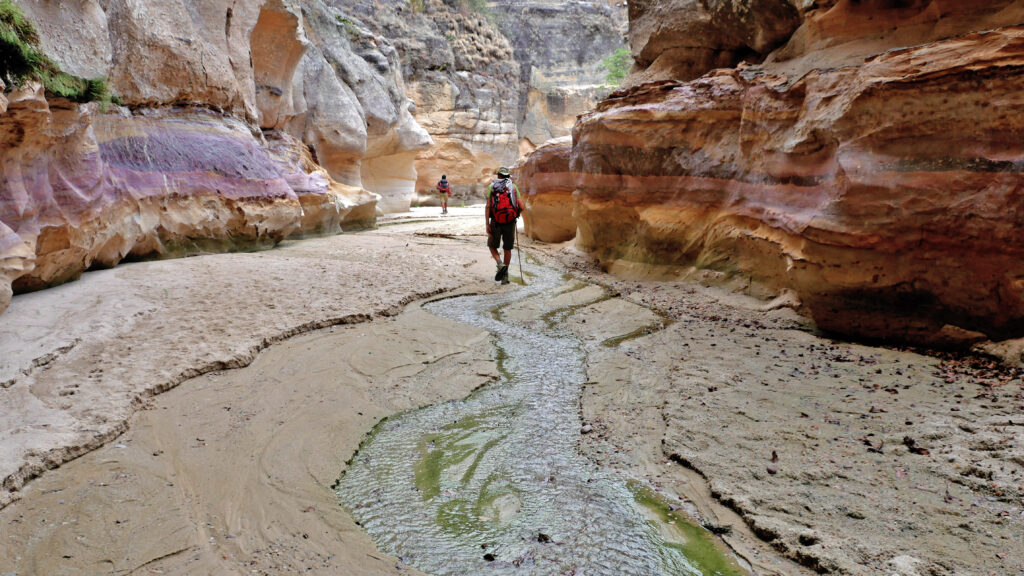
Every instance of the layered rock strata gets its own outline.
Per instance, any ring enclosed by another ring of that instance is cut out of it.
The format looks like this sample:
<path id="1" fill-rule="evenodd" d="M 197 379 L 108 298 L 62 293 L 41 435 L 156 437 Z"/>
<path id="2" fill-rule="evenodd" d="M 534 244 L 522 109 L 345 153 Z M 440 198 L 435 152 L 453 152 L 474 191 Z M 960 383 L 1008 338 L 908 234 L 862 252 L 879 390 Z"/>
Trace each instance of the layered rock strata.
<path id="1" fill-rule="evenodd" d="M 373 32 L 362 22 L 347 16 L 342 3 L 306 2 L 303 7 L 305 33 L 311 43 L 294 76 L 301 89 L 293 89 L 301 97 L 285 130 L 307 143 L 315 151 L 317 160 L 339 182 L 368 189 L 383 196 L 380 207 L 387 212 L 408 210 L 414 194 L 416 178 L 414 159 L 417 152 L 432 147 L 431 136 L 412 118 L 413 105 L 407 96 L 398 51 L 385 38 Z"/>
<path id="2" fill-rule="evenodd" d="M 691 82 L 662 81 L 615 94 L 575 127 L 571 169 L 576 174 L 578 242 L 612 268 L 627 262 L 705 267 L 752 278 L 772 292 L 794 289 L 821 329 L 864 338 L 921 343 L 934 346 L 960 346 L 986 337 L 1000 339 L 1024 334 L 1024 268 L 1022 264 L 1022 154 L 1012 111 L 1021 106 L 1020 50 L 1024 45 L 1024 26 L 1004 26 L 1024 21 L 1021 6 L 1008 2 L 986 2 L 985 8 L 921 1 L 910 6 L 840 1 L 803 14 L 804 24 L 787 45 L 770 55 L 767 64 L 718 71 Z"/>
<path id="3" fill-rule="evenodd" d="M 91 267 L 109 267 L 124 259 L 269 246 L 292 234 L 330 233 L 373 222 L 378 209 L 407 210 L 415 187 L 414 155 L 431 144 L 429 135 L 413 120 L 395 48 L 326 3 L 281 0 L 203 3 L 202 7 L 143 6 L 119 0 L 102 6 L 91 0 L 56 9 L 48 3 L 25 0 L 16 2 L 38 26 L 41 47 L 67 72 L 86 77 L 106 76 L 124 106 L 80 105 L 45 94 L 37 83 L 6 90 L 0 105 L 0 312 L 13 291 L 33 290 L 72 279 Z"/>
<path id="4" fill-rule="evenodd" d="M 575 188 L 574 178 L 569 168 L 572 140 L 569 136 L 550 140 L 513 168 L 512 173 L 522 196 L 524 207 L 523 211 L 525 234 L 533 239 L 551 243 L 565 242 L 576 236 L 576 224 L 573 218 L 573 192 Z"/>
<path id="5" fill-rule="evenodd" d="M 592 109 L 612 88 L 606 85 L 608 71 L 603 63 L 604 58 L 612 56 L 616 50 L 626 48 L 625 36 L 627 20 L 624 2 L 586 2 L 571 0 L 500 0 L 492 3 L 497 26 L 513 45 L 516 60 L 521 64 L 518 125 L 520 152 L 530 151 L 550 139 L 570 135 L 576 116 Z"/>
<path id="6" fill-rule="evenodd" d="M 624 4 L 616 2 L 584 2 L 572 0 L 500 0 L 484 4 L 465 0 L 431 0 L 410 4 L 404 0 L 358 1 L 336 4 L 354 22 L 363 23 L 392 41 L 399 52 L 410 95 L 415 104 L 415 118 L 430 134 L 437 145 L 420 153 L 416 161 L 418 203 L 438 203 L 433 187 L 443 174 L 451 181 L 456 200 L 480 201 L 496 167 L 512 165 L 521 153 L 531 151 L 550 138 L 569 135 L 576 116 L 593 108 L 608 91 L 602 59 L 623 46 L 626 20 Z"/>

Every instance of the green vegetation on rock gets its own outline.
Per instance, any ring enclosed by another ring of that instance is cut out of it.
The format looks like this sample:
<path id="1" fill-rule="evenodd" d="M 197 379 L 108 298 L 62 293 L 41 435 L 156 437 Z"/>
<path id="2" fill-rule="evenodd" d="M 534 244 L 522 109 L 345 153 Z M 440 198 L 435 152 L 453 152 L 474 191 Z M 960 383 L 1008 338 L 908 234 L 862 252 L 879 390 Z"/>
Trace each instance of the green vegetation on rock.
<path id="1" fill-rule="evenodd" d="M 105 78 L 86 79 L 62 72 L 57 64 L 40 51 L 38 35 L 34 27 L 11 0 L 0 0 L 0 77 L 14 85 L 20 85 L 27 81 L 36 80 L 42 83 L 46 91 L 57 97 L 65 98 L 80 103 L 96 101 L 104 102 L 119 101 L 110 95 Z"/>
<path id="2" fill-rule="evenodd" d="M 652 523 L 658 524 L 659 531 L 666 539 L 665 546 L 680 551 L 686 557 L 701 576 L 743 576 L 747 573 L 715 538 L 709 531 L 699 526 L 683 513 L 673 509 L 664 498 L 645 486 L 637 482 L 629 482 L 629 488 L 633 494 L 635 502 L 646 510 Z"/>
<path id="3" fill-rule="evenodd" d="M 605 79 L 608 84 L 614 86 L 619 86 L 630 70 L 633 62 L 630 50 L 624 47 L 618 49 L 610 55 L 602 59 L 602 64 L 607 71 Z"/>

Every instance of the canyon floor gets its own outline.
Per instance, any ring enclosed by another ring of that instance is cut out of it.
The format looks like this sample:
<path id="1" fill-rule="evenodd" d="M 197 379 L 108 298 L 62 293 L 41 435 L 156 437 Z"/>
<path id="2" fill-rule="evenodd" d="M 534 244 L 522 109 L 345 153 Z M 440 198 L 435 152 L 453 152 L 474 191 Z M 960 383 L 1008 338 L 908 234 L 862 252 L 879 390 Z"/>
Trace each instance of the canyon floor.
<path id="1" fill-rule="evenodd" d="M 286 243 L 271 251 L 130 264 L 85 274 L 78 282 L 16 298 L 0 321 L 0 399 L 0 465 L 5 481 L 0 568 L 2 574 L 416 574 L 415 570 L 380 552 L 338 504 L 332 486 L 372 425 L 389 414 L 465 395 L 499 377 L 487 333 L 429 315 L 420 304 L 431 296 L 518 289 L 497 286 L 483 241 L 480 208 L 455 208 L 442 220 L 435 208 L 385 219 L 376 230 Z M 648 486 L 723 535 L 724 541 L 759 574 L 1011 574 L 1024 572 L 1024 385 L 1019 375 L 978 359 L 931 356 L 830 340 L 780 301 L 764 302 L 695 281 L 621 280 L 605 274 L 569 246 L 524 245 L 532 257 L 565 269 L 579 299 L 567 321 L 588 352 L 588 381 L 581 399 L 581 453 Z M 507 312 L 529 320 L 551 311 L 524 306 Z"/>

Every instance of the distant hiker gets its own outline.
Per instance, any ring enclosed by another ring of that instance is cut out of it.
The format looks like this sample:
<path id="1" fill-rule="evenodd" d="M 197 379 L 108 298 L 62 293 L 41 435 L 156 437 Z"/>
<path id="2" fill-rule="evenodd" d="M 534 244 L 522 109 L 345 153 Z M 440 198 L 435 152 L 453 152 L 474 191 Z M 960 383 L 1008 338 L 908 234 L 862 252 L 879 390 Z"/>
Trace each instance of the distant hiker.
<path id="1" fill-rule="evenodd" d="M 496 172 L 497 178 L 489 185 L 485 212 L 485 216 L 488 239 L 488 246 L 497 267 L 497 273 L 494 280 L 500 280 L 502 284 L 508 284 L 508 267 L 511 260 L 511 252 L 515 242 L 517 219 L 521 212 L 517 188 L 511 180 L 509 168 L 501 167 Z M 499 256 L 498 249 L 501 244 L 504 251 L 503 260 Z"/>
<path id="2" fill-rule="evenodd" d="M 436 187 L 439 194 L 442 208 L 442 214 L 447 214 L 448 199 L 452 196 L 451 186 L 447 180 L 446 175 L 442 175 L 441 180 L 437 183 Z"/>

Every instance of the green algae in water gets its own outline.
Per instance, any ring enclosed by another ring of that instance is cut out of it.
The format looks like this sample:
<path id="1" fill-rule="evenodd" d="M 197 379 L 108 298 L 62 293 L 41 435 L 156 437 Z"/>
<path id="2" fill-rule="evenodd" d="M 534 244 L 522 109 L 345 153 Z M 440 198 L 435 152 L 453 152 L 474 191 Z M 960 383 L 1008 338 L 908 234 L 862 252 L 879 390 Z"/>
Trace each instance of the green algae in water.
<path id="1" fill-rule="evenodd" d="M 672 510 L 666 500 L 648 488 L 636 482 L 629 482 L 628 486 L 633 495 L 634 501 L 646 509 L 656 518 L 652 523 L 660 524 L 659 528 L 665 539 L 663 546 L 681 552 L 699 572 L 700 576 L 745 576 L 749 574 L 728 553 L 709 531 L 697 525 L 686 515 Z"/>
<path id="2" fill-rule="evenodd" d="M 494 420 L 504 421 L 514 412 L 511 408 L 503 407 L 478 414 L 473 414 L 442 427 L 441 431 L 424 437 L 419 446 L 421 456 L 414 468 L 416 486 L 424 500 L 437 498 L 445 488 L 461 488 L 470 482 L 481 460 L 493 446 L 506 436 L 495 429 Z"/>
<path id="3" fill-rule="evenodd" d="M 421 458 L 414 467 L 416 486 L 424 500 L 442 497 L 449 499 L 438 506 L 436 517 L 437 525 L 451 535 L 462 538 L 485 536 L 488 531 L 487 521 L 504 515 L 509 503 L 518 502 L 515 490 L 495 476 L 488 476 L 472 501 L 462 497 L 464 490 L 475 479 L 478 468 L 491 449 L 507 436 L 495 427 L 511 416 L 515 409 L 503 407 L 477 414 L 473 414 L 442 427 L 441 431 L 424 437 L 420 445 Z"/>
<path id="4" fill-rule="evenodd" d="M 588 302 L 570 305 L 552 310 L 543 314 L 541 318 L 549 328 L 554 328 L 569 317 L 579 310 L 612 299 L 614 296 L 607 294 Z"/>
<path id="5" fill-rule="evenodd" d="M 498 371 L 504 381 L 508 382 L 512 375 L 506 366 L 509 359 L 509 356 L 503 347 L 499 345 L 495 345 L 495 362 Z"/>

